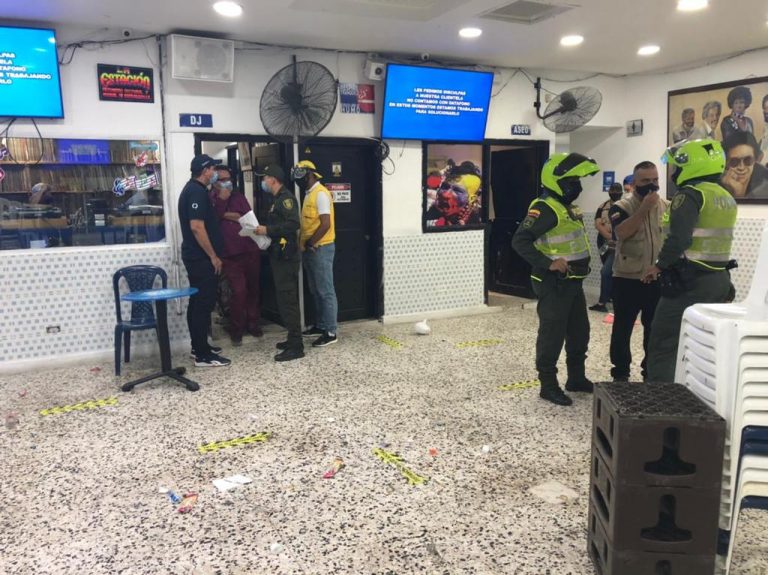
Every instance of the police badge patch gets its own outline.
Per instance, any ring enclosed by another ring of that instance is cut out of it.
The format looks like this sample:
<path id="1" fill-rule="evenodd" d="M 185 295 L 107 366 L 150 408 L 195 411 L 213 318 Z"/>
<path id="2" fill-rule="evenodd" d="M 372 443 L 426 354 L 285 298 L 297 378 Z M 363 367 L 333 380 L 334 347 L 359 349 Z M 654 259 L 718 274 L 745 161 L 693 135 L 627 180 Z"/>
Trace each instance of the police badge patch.
<path id="1" fill-rule="evenodd" d="M 288 210 L 292 210 L 293 208 L 293 200 L 289 198 L 287 198 L 283 200 L 283 207 Z"/>
<path id="2" fill-rule="evenodd" d="M 674 210 L 678 209 L 684 202 L 685 200 L 685 195 L 681 193 L 679 193 L 672 199 L 671 209 Z"/>

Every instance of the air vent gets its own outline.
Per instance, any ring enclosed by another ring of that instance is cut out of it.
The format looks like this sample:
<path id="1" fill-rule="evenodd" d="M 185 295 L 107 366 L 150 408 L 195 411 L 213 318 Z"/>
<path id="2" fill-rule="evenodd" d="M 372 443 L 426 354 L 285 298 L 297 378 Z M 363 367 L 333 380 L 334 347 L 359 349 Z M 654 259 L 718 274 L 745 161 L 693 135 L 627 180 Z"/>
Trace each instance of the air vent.
<path id="1" fill-rule="evenodd" d="M 507 22 L 531 25 L 553 17 L 579 6 L 573 5 L 557 5 L 534 2 L 527 0 L 519 0 L 482 15 L 483 18 Z"/>

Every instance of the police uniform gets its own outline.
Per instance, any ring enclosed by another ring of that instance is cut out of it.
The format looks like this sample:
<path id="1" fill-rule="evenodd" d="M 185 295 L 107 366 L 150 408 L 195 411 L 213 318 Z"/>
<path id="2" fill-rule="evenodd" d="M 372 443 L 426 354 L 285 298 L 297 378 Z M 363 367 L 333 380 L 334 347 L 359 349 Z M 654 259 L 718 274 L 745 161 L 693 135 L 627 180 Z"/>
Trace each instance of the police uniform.
<path id="1" fill-rule="evenodd" d="M 671 206 L 669 234 L 659 254 L 656 266 L 664 273 L 677 273 L 680 293 L 663 291 L 652 322 L 648 361 L 648 379 L 652 382 L 674 382 L 679 337 L 683 313 L 688 306 L 698 303 L 719 303 L 730 301 L 734 294 L 728 271 L 733 232 L 737 215 L 737 205 L 732 195 L 717 182 L 700 180 L 686 183 L 674 197 Z"/>
<path id="2" fill-rule="evenodd" d="M 300 260 L 297 237 L 297 233 L 300 227 L 300 220 L 298 206 L 295 198 L 284 185 L 275 196 L 266 221 L 267 234 L 273 240 L 269 250 L 270 261 L 275 287 L 278 310 L 288 333 L 286 349 L 303 352 L 298 287 Z"/>

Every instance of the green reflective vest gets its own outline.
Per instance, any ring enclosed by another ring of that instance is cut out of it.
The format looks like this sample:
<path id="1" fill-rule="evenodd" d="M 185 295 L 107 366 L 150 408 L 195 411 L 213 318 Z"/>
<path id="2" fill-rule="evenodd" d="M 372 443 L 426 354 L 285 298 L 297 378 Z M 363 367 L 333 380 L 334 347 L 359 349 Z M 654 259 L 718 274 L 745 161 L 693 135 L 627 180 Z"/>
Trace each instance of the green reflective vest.
<path id="1" fill-rule="evenodd" d="M 685 256 L 690 260 L 708 269 L 721 270 L 723 266 L 711 264 L 722 264 L 730 259 L 734 228 L 737 216 L 737 204 L 732 195 L 724 188 L 717 184 L 709 182 L 700 182 L 689 186 L 699 191 L 703 199 L 703 203 L 696 226 L 693 230 L 691 246 L 685 251 Z"/>
<path id="2" fill-rule="evenodd" d="M 563 258 L 569 262 L 584 260 L 584 269 L 567 275 L 575 279 L 586 277 L 590 271 L 588 265 L 590 257 L 589 243 L 587 234 L 581 219 L 575 219 L 563 204 L 551 197 L 538 198 L 531 203 L 529 209 L 533 209 L 539 202 L 544 203 L 552 209 L 558 218 L 558 224 L 540 237 L 534 243 L 534 247 L 540 252 L 552 260 Z"/>

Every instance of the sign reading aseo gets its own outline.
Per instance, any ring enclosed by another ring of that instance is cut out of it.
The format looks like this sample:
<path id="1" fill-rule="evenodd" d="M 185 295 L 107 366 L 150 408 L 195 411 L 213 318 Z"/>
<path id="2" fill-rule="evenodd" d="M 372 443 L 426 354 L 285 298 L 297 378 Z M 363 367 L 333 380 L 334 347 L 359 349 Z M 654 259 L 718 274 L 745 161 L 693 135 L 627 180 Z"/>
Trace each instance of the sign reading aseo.
<path id="1" fill-rule="evenodd" d="M 97 64 L 99 92 L 99 99 L 103 101 L 137 102 L 144 103 L 154 103 L 154 95 L 153 69 L 119 65 Z"/>
<path id="2" fill-rule="evenodd" d="M 530 125 L 521 124 L 523 125 L 512 125 L 511 130 L 511 135 L 518 135 L 531 136 L 531 130 Z"/>
<path id="3" fill-rule="evenodd" d="M 209 128 L 213 127 L 212 114 L 197 114 L 181 113 L 179 116 L 180 127 L 196 127 Z"/>

